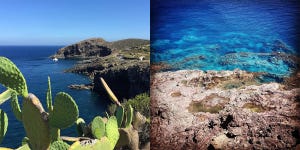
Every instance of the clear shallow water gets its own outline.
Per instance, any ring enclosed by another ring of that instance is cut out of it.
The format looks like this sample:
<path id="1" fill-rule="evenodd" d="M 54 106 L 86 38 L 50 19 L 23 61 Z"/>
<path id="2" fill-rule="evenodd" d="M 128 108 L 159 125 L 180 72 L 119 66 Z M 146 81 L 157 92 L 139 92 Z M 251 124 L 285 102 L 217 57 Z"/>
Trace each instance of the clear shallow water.
<path id="1" fill-rule="evenodd" d="M 16 64 L 23 74 L 27 82 L 28 89 L 30 93 L 33 93 L 39 98 L 43 105 L 46 111 L 46 104 L 45 97 L 46 99 L 47 81 L 47 76 L 51 77 L 52 90 L 53 98 L 54 98 L 56 93 L 61 91 L 69 93 L 74 99 L 79 107 L 79 111 L 80 117 L 84 118 L 86 122 L 90 122 L 95 116 L 99 115 L 103 116 L 106 108 L 109 101 L 100 97 L 99 95 L 88 90 L 73 90 L 66 87 L 71 84 L 82 84 L 90 82 L 88 78 L 84 76 L 76 74 L 70 73 L 64 73 L 63 70 L 72 67 L 76 61 L 72 60 L 59 60 L 59 62 L 55 63 L 48 57 L 56 52 L 61 46 L 0 46 L 0 56 L 4 56 L 9 58 Z M 11 110 L 10 103 L 5 101 L 0 107 L 3 110 L 7 113 L 9 121 L 8 132 L 0 146 L 5 147 L 16 148 L 21 145 L 21 141 L 25 135 L 25 132 L 21 123 L 17 121 Z M 75 126 L 62 130 L 61 135 L 70 136 L 75 136 L 77 135 Z M 3 92 L 6 88 L 0 87 L 0 92 Z M 22 104 L 20 97 L 20 104 Z"/>
<path id="2" fill-rule="evenodd" d="M 295 55 L 299 47 L 299 30 L 296 29 L 300 14 L 300 7 L 299 3 L 282 1 L 277 0 L 268 2 L 254 1 L 222 1 L 206 0 L 198 1 L 194 0 L 180 1 L 159 1 L 155 0 L 151 2 L 151 58 L 152 62 L 164 62 L 170 64 L 174 70 L 185 69 L 218 70 L 232 70 L 238 68 L 244 70 L 255 72 L 265 72 L 280 76 L 288 76 L 295 65 L 280 58 L 276 55 L 284 53 Z"/>

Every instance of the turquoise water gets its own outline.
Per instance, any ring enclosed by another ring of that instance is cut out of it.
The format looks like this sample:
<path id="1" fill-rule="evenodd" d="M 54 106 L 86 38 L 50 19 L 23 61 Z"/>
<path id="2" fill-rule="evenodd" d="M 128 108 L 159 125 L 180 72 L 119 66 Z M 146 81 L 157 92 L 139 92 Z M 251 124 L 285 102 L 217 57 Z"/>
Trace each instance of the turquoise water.
<path id="1" fill-rule="evenodd" d="M 281 1 L 277 0 L 273 1 L 224 1 L 204 0 L 198 1 L 194 0 L 180 1 L 161 1 L 155 0 L 151 2 L 151 58 L 152 62 L 163 62 L 168 64 L 173 67 L 171 70 L 189 69 L 214 70 L 232 70 L 237 68 L 253 72 L 266 72 L 278 76 L 288 76 L 296 67 L 296 63 L 279 56 L 283 54 L 292 55 L 298 55 L 297 50 L 299 50 L 299 31 L 296 24 L 299 23 L 300 9 L 299 3 L 295 2 Z"/>
<path id="2" fill-rule="evenodd" d="M 60 60 L 55 63 L 48 57 L 56 52 L 56 51 L 63 46 L 0 46 L 0 56 L 4 56 L 10 58 L 19 68 L 25 77 L 30 93 L 34 93 L 40 100 L 43 104 L 43 105 L 46 110 L 46 104 L 45 100 L 47 87 L 47 76 L 51 76 L 52 90 L 53 98 L 56 93 L 61 91 L 69 93 L 74 99 L 78 105 L 79 109 L 80 117 L 84 118 L 86 122 L 90 122 L 95 115 L 103 115 L 109 100 L 103 98 L 99 95 L 88 90 L 73 90 L 66 87 L 71 84 L 80 84 L 91 83 L 87 77 L 81 75 L 70 73 L 64 73 L 63 71 L 68 68 L 72 67 L 76 61 L 72 60 Z M 21 143 L 22 138 L 25 136 L 24 130 L 22 124 L 16 120 L 11 110 L 9 101 L 4 103 L 5 104 L 0 105 L 0 109 L 3 109 L 8 115 L 9 121 L 8 132 L 0 146 L 3 146 L 13 148 L 17 148 Z M 75 126 L 72 127 L 64 130 L 63 129 L 61 135 L 70 136 L 77 136 Z M 0 87 L 0 91 L 4 91 L 4 87 Z"/>

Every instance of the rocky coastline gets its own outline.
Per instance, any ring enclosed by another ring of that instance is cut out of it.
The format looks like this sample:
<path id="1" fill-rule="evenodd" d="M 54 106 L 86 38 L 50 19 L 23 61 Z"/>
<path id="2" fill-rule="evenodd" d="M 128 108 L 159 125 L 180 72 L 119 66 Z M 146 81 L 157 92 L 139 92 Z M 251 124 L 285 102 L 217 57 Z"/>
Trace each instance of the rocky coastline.
<path id="1" fill-rule="evenodd" d="M 287 79 L 282 83 L 262 83 L 257 80 L 261 75 L 240 70 L 228 71 L 181 70 L 172 72 L 158 72 L 152 75 L 151 82 L 151 149 L 183 149 L 296 149 L 300 147 L 300 105 L 299 84 L 300 74 L 299 72 L 289 79 Z M 296 84 L 291 86 L 290 82 Z"/>
<path id="2" fill-rule="evenodd" d="M 112 42 L 108 42 L 101 38 L 92 38 L 67 46 L 58 50 L 56 54 L 50 56 L 51 58 L 66 59 L 79 59 L 78 63 L 71 68 L 67 69 L 66 72 L 76 73 L 86 75 L 91 79 L 91 83 L 84 85 L 85 84 L 77 85 L 70 85 L 69 88 L 76 89 L 90 89 L 102 95 L 107 95 L 101 84 L 100 77 L 103 77 L 118 97 L 123 98 L 131 98 L 140 93 L 149 92 L 150 76 L 150 41 L 141 39 L 126 39 Z"/>

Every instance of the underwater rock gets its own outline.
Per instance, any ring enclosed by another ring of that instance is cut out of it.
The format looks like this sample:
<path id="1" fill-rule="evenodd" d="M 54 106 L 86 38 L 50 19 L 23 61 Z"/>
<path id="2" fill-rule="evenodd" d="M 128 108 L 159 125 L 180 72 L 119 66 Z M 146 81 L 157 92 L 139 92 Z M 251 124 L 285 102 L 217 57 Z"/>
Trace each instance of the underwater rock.
<path id="1" fill-rule="evenodd" d="M 78 90 L 89 90 L 93 88 L 93 85 L 91 84 L 71 84 L 73 85 L 69 85 L 68 88 Z"/>
<path id="2" fill-rule="evenodd" d="M 181 70 L 173 72 L 162 72 L 153 74 L 151 81 L 151 135 L 150 139 L 151 143 L 151 149 L 181 149 L 295 149 L 300 139 L 300 107 L 299 94 L 300 90 L 299 86 L 285 91 L 285 85 L 273 82 L 269 83 L 262 83 L 258 82 L 256 77 L 260 74 L 250 73 L 242 70 L 226 71 L 211 71 Z M 232 83 L 232 85 L 241 82 L 245 82 L 235 87 L 227 88 L 224 84 Z M 196 102 L 204 104 L 196 106 L 195 112 L 188 109 Z M 216 106 L 221 106 L 212 111 L 207 111 L 206 105 L 211 107 Z M 180 93 L 175 95 L 171 93 Z"/>

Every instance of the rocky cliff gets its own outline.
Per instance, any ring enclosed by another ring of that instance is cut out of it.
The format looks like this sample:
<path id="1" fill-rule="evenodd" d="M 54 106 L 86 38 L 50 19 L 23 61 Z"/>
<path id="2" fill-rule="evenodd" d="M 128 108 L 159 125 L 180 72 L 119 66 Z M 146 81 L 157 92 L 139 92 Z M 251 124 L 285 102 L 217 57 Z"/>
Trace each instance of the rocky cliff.
<path id="1" fill-rule="evenodd" d="M 89 59 L 93 57 L 102 57 L 110 55 L 113 51 L 124 50 L 129 50 L 133 48 L 138 47 L 142 45 L 146 45 L 150 43 L 148 40 L 136 39 L 128 39 L 111 42 L 108 42 L 101 38 L 92 38 L 90 39 L 84 40 L 79 42 L 62 48 L 58 50 L 56 54 L 51 56 L 52 58 L 56 57 L 57 58 L 78 58 Z"/>
<path id="2" fill-rule="evenodd" d="M 151 149 L 183 149 L 295 149 L 300 147 L 300 104 L 299 85 L 300 73 L 298 72 L 295 77 L 287 80 L 286 85 L 275 83 L 263 83 L 259 82 L 259 74 L 249 73 L 241 70 L 229 71 L 195 71 L 181 70 L 183 71 L 154 73 L 151 78 Z M 290 83 L 298 84 L 291 86 Z"/>
<path id="3" fill-rule="evenodd" d="M 102 86 L 100 81 L 100 77 L 103 77 L 115 93 L 120 99 L 125 98 L 131 98 L 137 94 L 145 92 L 149 92 L 150 76 L 150 49 L 149 40 L 133 39 L 128 39 L 111 42 L 108 42 L 102 39 L 98 38 L 99 39 L 91 39 L 85 40 L 75 44 L 65 47 L 59 50 L 53 57 L 62 58 L 80 58 L 84 59 L 80 61 L 73 67 L 65 71 L 82 74 L 89 76 L 93 82 L 91 83 L 93 91 L 97 92 L 102 95 L 106 95 L 106 93 Z M 77 87 L 77 85 L 72 85 L 69 87 Z M 81 86 L 80 89 L 84 89 L 86 88 Z"/>

